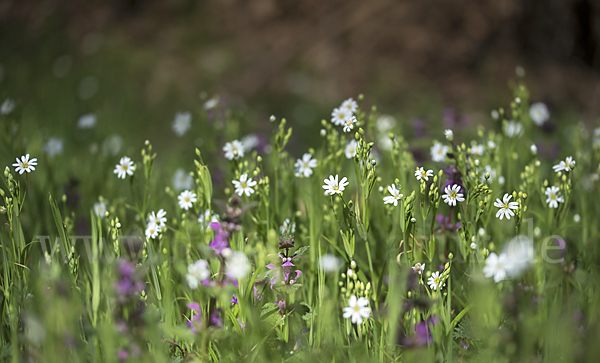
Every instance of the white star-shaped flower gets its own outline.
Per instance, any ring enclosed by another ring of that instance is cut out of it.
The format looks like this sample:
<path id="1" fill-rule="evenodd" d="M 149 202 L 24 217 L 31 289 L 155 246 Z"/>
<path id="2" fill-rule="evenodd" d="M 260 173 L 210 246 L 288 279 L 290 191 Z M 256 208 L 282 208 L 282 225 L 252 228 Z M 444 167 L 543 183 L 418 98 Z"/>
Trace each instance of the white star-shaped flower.
<path id="1" fill-rule="evenodd" d="M 294 165 L 295 169 L 295 175 L 298 177 L 302 177 L 302 176 L 306 178 L 312 175 L 313 171 L 312 169 L 317 167 L 317 160 L 312 158 L 312 154 L 306 152 L 301 159 L 297 159 Z"/>
<path id="2" fill-rule="evenodd" d="M 483 268 L 484 276 L 488 278 L 493 277 L 495 282 L 498 282 L 508 277 L 508 271 L 510 268 L 510 262 L 506 253 L 501 253 L 499 257 L 496 253 L 492 252 L 488 257 L 485 262 L 485 267 Z"/>
<path id="3" fill-rule="evenodd" d="M 252 178 L 248 178 L 248 174 L 245 173 L 240 176 L 240 180 L 239 181 L 235 180 L 232 181 L 235 187 L 235 192 L 240 196 L 241 196 L 245 193 L 247 197 L 254 193 L 254 189 L 252 187 L 256 186 L 257 182 L 252 180 Z"/>
<path id="4" fill-rule="evenodd" d="M 507 121 L 504 127 L 504 131 L 507 136 L 512 138 L 514 137 L 521 136 L 523 132 L 523 129 L 522 124 L 511 120 L 512 121 Z"/>
<path id="5" fill-rule="evenodd" d="M 439 271 L 435 271 L 437 272 L 432 273 L 427 282 L 430 288 L 436 291 L 439 289 L 441 290 L 446 285 L 444 281 L 444 283 L 442 283 L 441 275 Z"/>
<path id="6" fill-rule="evenodd" d="M 118 178 L 125 179 L 127 175 L 133 175 L 136 168 L 132 160 L 128 157 L 125 156 L 120 159 L 119 164 L 117 164 L 115 168 L 114 173 L 117 174 Z"/>
<path id="7" fill-rule="evenodd" d="M 425 266 L 427 264 L 416 263 L 412 268 L 413 271 L 419 274 L 422 274 L 423 270 L 424 272 Z"/>
<path id="8" fill-rule="evenodd" d="M 436 162 L 444 162 L 448 151 L 448 146 L 446 146 L 438 142 L 437 142 L 430 148 L 431 156 L 432 160 Z"/>
<path id="9" fill-rule="evenodd" d="M 224 147 L 223 146 L 223 150 L 225 153 L 225 157 L 230 160 L 237 159 L 244 156 L 244 147 L 242 143 L 238 140 L 234 140 L 234 141 L 226 143 Z"/>
<path id="10" fill-rule="evenodd" d="M 14 108 L 14 101 L 11 99 L 7 98 L 2 104 L 0 107 L 0 113 L 4 115 L 7 115 L 11 113 Z"/>
<path id="11" fill-rule="evenodd" d="M 465 200 L 463 196 L 463 193 L 460 193 L 460 186 L 456 184 L 455 184 L 451 187 L 450 185 L 446 186 L 445 191 L 444 189 L 445 194 L 442 197 L 445 203 L 446 203 L 451 206 L 456 206 L 456 201 L 461 202 Z"/>
<path id="12" fill-rule="evenodd" d="M 567 157 L 565 160 L 554 166 L 553 167 L 553 168 L 555 172 L 563 171 L 570 171 L 574 168 L 576 163 L 573 159 L 572 157 Z"/>
<path id="13" fill-rule="evenodd" d="M 348 99 L 344 101 L 343 101 L 340 107 L 342 109 L 344 109 L 351 114 L 353 114 L 357 111 L 358 107 L 358 104 L 351 98 Z"/>
<path id="14" fill-rule="evenodd" d="M 505 217 L 509 219 L 516 214 L 511 210 L 518 210 L 519 206 L 518 202 L 510 202 L 512 195 L 507 193 L 503 196 L 503 200 L 498 199 L 494 203 L 494 207 L 500 208 L 495 216 L 501 220 Z"/>
<path id="15" fill-rule="evenodd" d="M 208 263 L 204 260 L 199 260 L 188 266 L 188 273 L 186 277 L 187 282 L 190 288 L 194 289 L 198 288 L 200 282 L 209 278 L 210 272 Z"/>
<path id="16" fill-rule="evenodd" d="M 339 126 L 343 126 L 348 118 L 352 117 L 353 116 L 351 112 L 350 113 L 347 109 L 341 108 L 335 108 L 332 113 L 332 117 L 331 122 L 336 125 Z"/>
<path id="17" fill-rule="evenodd" d="M 357 120 L 355 116 L 353 116 L 344 121 L 344 126 L 343 131 L 347 133 L 351 131 L 352 131 Z"/>
<path id="18" fill-rule="evenodd" d="M 558 208 L 558 203 L 564 203 L 564 198 L 560 195 L 558 194 L 560 190 L 558 187 L 554 186 L 550 187 L 548 187 L 545 192 L 545 193 L 547 197 L 546 203 L 548 203 L 549 207 L 552 208 Z"/>
<path id="19" fill-rule="evenodd" d="M 160 209 L 156 214 L 154 211 L 150 213 L 147 220 L 150 225 L 152 223 L 156 225 L 161 229 L 165 227 L 167 220 L 166 216 L 167 212 L 162 209 Z"/>
<path id="20" fill-rule="evenodd" d="M 351 139 L 346 145 L 344 152 L 347 159 L 351 159 L 355 157 L 356 153 L 357 153 L 358 145 L 357 141 L 355 139 Z"/>
<path id="21" fill-rule="evenodd" d="M 394 183 L 390 186 L 388 186 L 388 190 L 391 195 L 389 196 L 384 197 L 383 200 L 385 204 L 394 204 L 394 206 L 398 206 L 398 200 L 403 197 L 403 194 L 400 194 L 400 190 L 401 186 L 399 184 L 397 189 Z"/>
<path id="22" fill-rule="evenodd" d="M 161 230 L 161 228 L 157 225 L 155 223 L 151 222 L 152 223 L 148 223 L 145 233 L 145 234 L 148 239 L 152 239 L 156 238 L 159 234 Z"/>
<path id="23" fill-rule="evenodd" d="M 350 318 L 353 324 L 362 324 L 363 320 L 369 318 L 371 313 L 371 308 L 366 305 L 369 305 L 369 300 L 363 297 L 358 298 L 353 294 L 348 301 L 348 307 L 344 307 L 343 310 L 344 312 L 343 317 L 347 319 Z"/>
<path id="24" fill-rule="evenodd" d="M 349 183 L 346 177 L 343 177 L 338 183 L 338 175 L 334 176 L 330 175 L 329 179 L 324 179 L 325 185 L 321 186 L 325 189 L 325 194 L 328 195 L 340 194 L 341 195 L 345 188 Z"/>
<path id="25" fill-rule="evenodd" d="M 539 126 L 543 125 L 549 118 L 550 114 L 547 107 L 544 103 L 538 102 L 539 103 L 535 103 L 530 106 L 529 114 L 534 123 Z"/>
<path id="26" fill-rule="evenodd" d="M 17 158 L 16 157 L 16 162 L 11 165 L 15 167 L 15 172 L 17 172 L 21 175 L 26 172 L 29 173 L 34 170 L 35 170 L 35 166 L 37 165 L 37 158 L 35 158 L 29 159 L 30 155 L 31 154 L 27 154 L 23 156 L 21 156 L 21 159 Z"/>
<path id="27" fill-rule="evenodd" d="M 219 217 L 213 213 L 210 209 L 206 209 L 204 213 L 199 216 L 198 221 L 203 226 L 201 227 L 206 228 L 212 223 L 218 223 L 219 221 Z"/>
<path id="28" fill-rule="evenodd" d="M 433 170 L 429 170 L 425 171 L 423 167 L 419 167 L 421 168 L 417 168 L 415 172 L 415 178 L 416 176 L 417 180 L 421 180 L 423 179 L 427 182 L 429 177 L 433 177 Z"/>
<path id="29" fill-rule="evenodd" d="M 184 190 L 178 197 L 178 202 L 181 209 L 187 210 L 192 207 L 193 203 L 197 202 L 197 195 L 193 192 L 189 190 Z"/>
<path id="30" fill-rule="evenodd" d="M 172 126 L 173 131 L 180 137 L 184 135 L 191 127 L 191 112 L 178 112 L 175 116 Z"/>

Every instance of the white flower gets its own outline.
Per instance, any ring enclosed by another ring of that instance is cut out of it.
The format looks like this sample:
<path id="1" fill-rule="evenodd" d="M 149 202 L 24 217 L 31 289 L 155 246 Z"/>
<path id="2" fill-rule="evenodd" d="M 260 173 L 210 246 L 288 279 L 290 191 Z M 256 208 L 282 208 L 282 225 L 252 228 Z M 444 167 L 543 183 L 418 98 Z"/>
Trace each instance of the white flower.
<path id="1" fill-rule="evenodd" d="M 324 272 L 334 272 L 338 271 L 341 267 L 342 264 L 339 258 L 335 256 L 328 254 L 326 254 L 321 256 L 320 261 L 320 265 Z"/>
<path id="2" fill-rule="evenodd" d="M 63 149 L 63 140 L 59 138 L 53 137 L 51 137 L 44 145 L 44 150 L 48 155 L 51 158 L 62 153 Z"/>
<path id="3" fill-rule="evenodd" d="M 335 108 L 332 113 L 332 117 L 331 122 L 336 125 L 341 126 L 343 126 L 346 122 L 346 120 L 353 116 L 351 112 L 350 113 L 347 109 L 341 108 Z"/>
<path id="4" fill-rule="evenodd" d="M 435 271 L 437 272 L 432 273 L 427 282 L 430 288 L 437 291 L 439 289 L 441 290 L 447 284 L 443 283 L 442 283 L 440 271 Z"/>
<path id="5" fill-rule="evenodd" d="M 538 150 L 536 145 L 534 144 L 533 143 L 530 147 L 530 152 L 531 150 L 532 155 L 536 155 Z"/>
<path id="6" fill-rule="evenodd" d="M 29 156 L 31 155 L 27 154 L 23 156 L 22 155 L 20 161 L 18 157 L 17 159 L 16 157 L 16 162 L 11 165 L 15 167 L 15 172 L 17 172 L 22 175 L 25 172 L 29 173 L 34 170 L 35 170 L 35 166 L 37 165 L 37 158 L 32 158 L 30 161 Z"/>
<path id="7" fill-rule="evenodd" d="M 257 182 L 252 180 L 252 178 L 248 178 L 248 174 L 245 173 L 240 176 L 240 180 L 239 181 L 235 180 L 232 181 L 234 185 L 236 194 L 240 195 L 241 196 L 245 193 L 247 197 L 254 193 L 254 189 L 252 187 L 256 186 Z"/>
<path id="8" fill-rule="evenodd" d="M 388 151 L 392 150 L 393 146 L 393 140 L 388 137 L 390 136 L 386 135 L 380 135 L 378 139 L 378 146 L 380 150 L 384 151 Z"/>
<path id="9" fill-rule="evenodd" d="M 510 202 L 512 195 L 507 193 L 503 196 L 503 200 L 498 199 L 494 203 L 494 207 L 500 208 L 495 216 L 501 220 L 505 217 L 509 219 L 516 214 L 511 210 L 518 210 L 519 206 L 518 202 Z"/>
<path id="10" fill-rule="evenodd" d="M 446 129 L 444 132 L 444 134 L 446 138 L 448 141 L 452 141 L 453 139 L 453 131 L 449 129 Z"/>
<path id="11" fill-rule="evenodd" d="M 351 318 L 351 322 L 354 324 L 362 324 L 363 320 L 369 318 L 371 313 L 371 308 L 366 305 L 369 305 L 369 300 L 363 297 L 358 298 L 354 295 L 352 295 L 349 300 L 348 305 L 350 306 L 342 308 L 344 312 L 343 317 L 346 318 Z"/>
<path id="12" fill-rule="evenodd" d="M 248 259 L 243 252 L 233 252 L 227 260 L 227 265 L 226 272 L 227 276 L 231 279 L 237 280 L 243 278 L 249 273 L 250 269 L 250 264 Z"/>
<path id="13" fill-rule="evenodd" d="M 188 273 L 186 276 L 187 281 L 190 288 L 195 289 L 199 286 L 199 282 L 205 280 L 210 277 L 210 272 L 208 263 L 204 260 L 199 260 L 188 266 Z"/>
<path id="14" fill-rule="evenodd" d="M 120 159 L 119 164 L 117 164 L 115 168 L 114 173 L 117 174 L 118 178 L 125 179 L 127 175 L 133 175 L 136 168 L 133 162 L 129 157 L 124 156 Z"/>
<path id="15" fill-rule="evenodd" d="M 501 175 L 498 179 L 498 183 L 502 185 L 504 184 L 505 180 L 506 179 L 502 176 Z"/>
<path id="16" fill-rule="evenodd" d="M 349 118 L 344 122 L 344 126 L 343 131 L 347 133 L 351 131 L 354 127 L 354 125 L 357 121 L 356 117 L 354 116 L 353 116 Z"/>
<path id="17" fill-rule="evenodd" d="M 354 114 L 358 108 L 358 104 L 352 98 L 346 99 L 348 100 L 343 101 L 340 107 L 342 109 L 344 109 L 351 114 Z"/>
<path id="18" fill-rule="evenodd" d="M 436 162 L 444 162 L 449 148 L 446 146 L 438 142 L 437 142 L 430 148 L 431 156 L 432 160 Z"/>
<path id="19" fill-rule="evenodd" d="M 512 138 L 514 137 L 521 136 L 523 131 L 523 128 L 521 124 L 512 120 L 511 121 L 507 121 L 504 127 L 504 131 L 507 136 Z"/>
<path id="20" fill-rule="evenodd" d="M 9 114 L 13 111 L 14 107 L 14 101 L 11 99 L 7 98 L 2 104 L 0 107 L 0 113 L 4 115 L 8 115 Z"/>
<path id="21" fill-rule="evenodd" d="M 78 120 L 78 128 L 83 129 L 87 129 L 94 128 L 97 122 L 97 119 L 95 114 L 91 113 L 90 114 L 86 114 L 81 116 Z"/>
<path id="22" fill-rule="evenodd" d="M 480 156 L 484 154 L 484 145 L 482 144 L 478 144 L 480 145 L 475 145 L 471 147 L 471 153 L 474 155 L 478 155 Z"/>
<path id="23" fill-rule="evenodd" d="M 94 213 L 98 216 L 102 218 L 106 217 L 105 216 L 106 211 L 106 207 L 104 203 L 102 202 L 98 202 L 94 204 L 93 209 Z"/>
<path id="24" fill-rule="evenodd" d="M 195 193 L 189 190 L 184 190 L 178 197 L 178 202 L 181 209 L 187 210 L 192 207 L 193 203 L 194 203 L 198 200 L 196 199 L 197 195 Z"/>
<path id="25" fill-rule="evenodd" d="M 419 274 L 422 274 L 423 270 L 424 271 L 426 264 L 416 263 L 412 268 L 413 271 Z"/>
<path id="26" fill-rule="evenodd" d="M 116 156 L 120 151 L 123 148 L 124 142 L 123 138 L 119 134 L 114 134 L 107 137 L 103 142 L 101 148 L 103 155 L 112 156 Z"/>
<path id="27" fill-rule="evenodd" d="M 377 130 L 381 133 L 386 133 L 392 130 L 396 125 L 396 120 L 393 116 L 389 115 L 383 115 L 379 116 L 376 122 L 376 126 Z"/>
<path id="28" fill-rule="evenodd" d="M 399 193 L 401 187 L 399 184 L 397 189 L 394 183 L 390 186 L 388 186 L 388 191 L 390 192 L 391 196 L 387 196 L 383 198 L 384 203 L 387 204 L 394 204 L 394 206 L 398 206 L 398 200 L 403 197 L 403 196 L 404 195 Z"/>
<path id="29" fill-rule="evenodd" d="M 563 170 L 568 172 L 569 171 L 574 168 L 576 163 L 573 159 L 572 157 L 567 157 L 565 161 L 561 161 L 558 165 L 553 166 L 553 168 L 555 172 L 563 171 Z"/>
<path id="30" fill-rule="evenodd" d="M 421 168 L 417 168 L 415 172 L 415 178 L 416 176 L 417 180 L 420 180 L 425 179 L 423 180 L 428 181 L 428 178 L 433 176 L 433 170 L 429 170 L 425 171 L 423 167 L 419 167 Z"/>
<path id="31" fill-rule="evenodd" d="M 354 158 L 357 152 L 358 146 L 358 144 L 355 139 L 351 139 L 346 145 L 344 152 L 347 159 L 351 159 Z"/>
<path id="32" fill-rule="evenodd" d="M 508 277 L 508 270 L 510 267 L 510 262 L 506 253 L 501 253 L 499 257 L 496 253 L 492 252 L 488 257 L 485 262 L 486 264 L 483 270 L 485 277 L 488 278 L 493 277 L 495 282 L 498 282 Z"/>
<path id="33" fill-rule="evenodd" d="M 188 189 L 192 189 L 194 181 L 191 175 L 183 169 L 180 168 L 175 171 L 172 181 L 174 189 L 177 192 Z"/>
<path id="34" fill-rule="evenodd" d="M 153 224 L 157 225 L 161 229 L 165 227 L 167 220 L 166 216 L 167 212 L 162 209 L 160 209 L 156 214 L 154 211 L 149 215 L 147 220 L 149 224 Z"/>
<path id="35" fill-rule="evenodd" d="M 289 218 L 287 219 L 285 219 L 283 223 L 280 227 L 280 231 L 282 235 L 288 232 L 293 235 L 295 232 L 296 226 L 296 222 L 292 223 Z"/>
<path id="36" fill-rule="evenodd" d="M 227 142 L 223 148 L 223 150 L 225 153 L 225 157 L 230 160 L 236 159 L 244 156 L 244 148 L 243 144 L 239 141 L 235 140 L 231 142 Z"/>
<path id="37" fill-rule="evenodd" d="M 496 110 L 492 110 L 491 113 L 492 118 L 494 119 L 498 119 L 499 115 L 499 112 Z"/>
<path id="38" fill-rule="evenodd" d="M 474 250 L 475 250 L 477 246 L 475 242 L 473 242 L 470 244 L 470 248 Z"/>
<path id="39" fill-rule="evenodd" d="M 546 203 L 548 203 L 550 208 L 558 208 L 558 203 L 564 203 L 564 199 L 562 196 L 558 194 L 560 189 L 555 186 L 551 186 L 553 187 L 548 187 L 545 192 L 545 193 L 547 197 Z"/>
<path id="40" fill-rule="evenodd" d="M 216 96 L 208 100 L 204 103 L 203 107 L 205 110 L 209 110 L 214 108 L 218 105 L 219 101 L 219 96 Z"/>
<path id="41" fill-rule="evenodd" d="M 491 168 L 491 166 L 487 165 L 484 169 L 484 171 L 481 176 L 481 181 L 482 183 L 487 181 L 489 183 L 493 182 L 493 181 L 496 177 L 497 173 L 495 169 Z M 488 174 L 489 177 L 488 177 L 486 181 L 485 175 Z"/>
<path id="42" fill-rule="evenodd" d="M 463 196 L 463 193 L 460 193 L 460 186 L 456 184 L 455 184 L 451 187 L 450 185 L 446 186 L 445 191 L 444 189 L 445 194 L 442 197 L 445 203 L 446 203 L 451 206 L 456 206 L 456 201 L 461 202 L 465 200 Z"/>
<path id="43" fill-rule="evenodd" d="M 219 221 L 219 217 L 213 213 L 210 209 L 206 209 L 204 213 L 204 214 L 199 216 L 198 221 L 204 227 L 202 228 L 206 228 L 212 223 L 218 223 Z"/>
<path id="44" fill-rule="evenodd" d="M 495 142 L 490 140 L 487 144 L 488 144 L 488 148 L 490 149 L 494 149 L 496 146 Z"/>
<path id="45" fill-rule="evenodd" d="M 241 143 L 243 146 L 244 152 L 248 152 L 255 148 L 259 145 L 259 137 L 254 134 L 249 134 L 242 138 Z"/>
<path id="46" fill-rule="evenodd" d="M 297 159 L 294 165 L 295 169 L 295 175 L 298 177 L 308 177 L 314 173 L 312 169 L 317 167 L 317 160 L 312 158 L 312 154 L 306 152 L 302 157 L 302 159 Z"/>
<path id="47" fill-rule="evenodd" d="M 510 240 L 510 241 L 506 246 L 506 250 L 500 255 L 505 254 L 508 262 L 505 265 L 505 269 L 507 274 L 512 277 L 516 277 L 529 267 L 534 260 L 534 252 L 533 243 L 530 237 L 523 235 L 518 235 Z"/>
<path id="48" fill-rule="evenodd" d="M 324 179 L 325 185 L 321 186 L 325 189 L 325 194 L 328 195 L 340 194 L 341 195 L 345 188 L 349 183 L 346 177 L 344 177 L 338 182 L 338 175 L 334 176 L 330 175 L 329 179 Z"/>
<path id="49" fill-rule="evenodd" d="M 579 223 L 581 219 L 580 215 L 579 214 L 575 214 L 573 218 L 573 219 L 575 223 Z"/>
<path id="50" fill-rule="evenodd" d="M 531 105 L 529 110 L 529 114 L 531 118 L 536 125 L 540 126 L 546 122 L 549 118 L 550 115 L 547 106 L 543 103 L 539 102 Z"/>
<path id="51" fill-rule="evenodd" d="M 161 230 L 161 229 L 159 226 L 154 223 L 148 223 L 145 233 L 145 234 L 148 239 L 152 239 L 156 238 L 159 234 Z"/>
<path id="52" fill-rule="evenodd" d="M 179 136 L 183 136 L 191 127 L 191 112 L 179 112 L 175 114 L 175 118 L 172 124 L 172 128 L 175 133 Z"/>

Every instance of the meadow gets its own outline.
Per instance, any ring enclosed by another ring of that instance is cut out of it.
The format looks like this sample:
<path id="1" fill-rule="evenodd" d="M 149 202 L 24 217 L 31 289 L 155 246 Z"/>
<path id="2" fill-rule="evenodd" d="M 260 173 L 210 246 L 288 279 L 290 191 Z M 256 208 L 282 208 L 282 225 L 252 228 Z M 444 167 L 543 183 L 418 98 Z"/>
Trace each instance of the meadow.
<path id="1" fill-rule="evenodd" d="M 152 139 L 138 142 L 143 130 L 114 135 L 101 121 L 107 115 L 80 112 L 69 136 L 57 136 L 46 128 L 31 127 L 33 115 L 22 112 L 24 105 L 7 97 L 1 105 L 2 151 L 6 163 L 1 181 L 0 354 L 1 362 L 230 362 L 571 362 L 596 361 L 600 353 L 598 224 L 599 208 L 600 129 L 578 122 L 577 116 L 552 113 L 545 104 L 532 100 L 522 78 L 513 83 L 510 103 L 489 111 L 489 127 L 466 125 L 452 113 L 433 125 L 399 122 L 397 117 L 381 113 L 358 94 L 316 118 L 310 132 L 311 146 L 291 145 L 294 123 L 278 115 L 251 121 L 272 132 L 267 135 L 241 133 L 249 116 L 223 105 L 217 97 L 205 97 L 194 109 L 174 113 L 171 122 L 153 136 L 183 140 L 159 156 Z"/>

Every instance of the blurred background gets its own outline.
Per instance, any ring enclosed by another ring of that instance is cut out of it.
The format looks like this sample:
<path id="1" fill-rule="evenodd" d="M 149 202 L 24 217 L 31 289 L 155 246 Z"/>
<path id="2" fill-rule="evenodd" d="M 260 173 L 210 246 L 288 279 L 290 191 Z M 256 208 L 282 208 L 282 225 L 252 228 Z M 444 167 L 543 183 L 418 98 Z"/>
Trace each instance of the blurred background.
<path id="1" fill-rule="evenodd" d="M 401 123 L 420 118 L 427 125 L 438 125 L 449 111 L 473 124 L 490 122 L 490 110 L 507 104 L 511 96 L 510 81 L 516 79 L 515 68 L 523 68 L 532 100 L 547 103 L 553 115 L 572 113 L 590 125 L 596 122 L 600 109 L 600 2 L 593 0 L 425 0 L 413 1 L 229 0 L 207 1 L 185 0 L 45 0 L 4 0 L 0 2 L 0 97 L 14 99 L 24 127 L 41 128 L 44 134 L 70 138 L 81 116 L 92 113 L 107 135 L 116 132 L 135 143 L 150 137 L 171 145 L 179 141 L 170 128 L 176 112 L 200 110 L 206 101 L 219 99 L 218 109 L 236 108 L 243 132 L 260 132 L 272 126 L 266 121 L 271 114 L 288 118 L 301 138 L 310 141 L 322 118 L 329 120 L 331 110 L 346 98 L 364 94 L 367 108 L 376 103 L 382 113 L 392 113 Z M 192 131 L 197 146 L 202 145 L 203 126 L 196 125 L 192 116 Z"/>

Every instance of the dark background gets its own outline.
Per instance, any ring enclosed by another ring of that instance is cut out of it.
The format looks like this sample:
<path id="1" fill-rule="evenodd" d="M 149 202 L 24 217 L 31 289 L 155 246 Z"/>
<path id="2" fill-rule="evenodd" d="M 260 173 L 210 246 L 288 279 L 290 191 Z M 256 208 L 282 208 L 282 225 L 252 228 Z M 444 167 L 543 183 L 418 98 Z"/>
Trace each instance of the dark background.
<path id="1" fill-rule="evenodd" d="M 468 115 L 477 122 L 487 122 L 490 109 L 506 104 L 510 96 L 509 80 L 516 78 L 515 67 L 523 66 L 533 101 L 545 101 L 553 112 L 573 112 L 589 123 L 596 123 L 600 107 L 600 3 L 592 0 L 514 0 L 324 1 L 230 0 L 200 1 L 184 0 L 42 1 L 4 0 L 0 2 L 1 57 L 2 71 L 0 96 L 15 98 L 30 122 L 60 126 L 74 125 L 79 115 L 91 111 L 122 132 L 131 132 L 141 124 L 150 129 L 161 122 L 169 125 L 176 111 L 196 108 L 204 97 L 219 95 L 223 104 L 249 109 L 262 122 L 271 114 L 287 117 L 308 128 L 315 128 L 343 99 L 363 93 L 370 103 L 377 103 L 382 111 L 435 121 L 442 118 L 442 110 L 449 107 Z M 92 96 L 80 97 L 85 77 L 92 77 L 96 88 Z"/>

